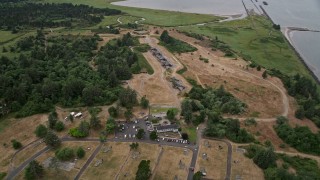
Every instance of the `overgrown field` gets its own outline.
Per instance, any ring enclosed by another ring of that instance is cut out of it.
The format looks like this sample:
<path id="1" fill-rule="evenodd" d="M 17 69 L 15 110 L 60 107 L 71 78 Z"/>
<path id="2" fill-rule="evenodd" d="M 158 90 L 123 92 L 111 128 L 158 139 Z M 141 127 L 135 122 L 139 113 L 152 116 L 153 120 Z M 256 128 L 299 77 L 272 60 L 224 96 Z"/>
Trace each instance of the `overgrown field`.
<path id="1" fill-rule="evenodd" d="M 179 30 L 201 34 L 209 37 L 213 39 L 217 38 L 222 41 L 228 44 L 237 54 L 242 56 L 246 59 L 254 62 L 267 68 L 275 68 L 286 74 L 292 75 L 298 73 L 311 77 L 309 73 L 290 47 L 283 36 L 280 31 L 273 29 L 272 24 L 269 20 L 261 16 L 251 16 L 253 17 L 241 20 L 218 23 L 211 23 L 204 26 L 194 26 L 178 27 Z"/>

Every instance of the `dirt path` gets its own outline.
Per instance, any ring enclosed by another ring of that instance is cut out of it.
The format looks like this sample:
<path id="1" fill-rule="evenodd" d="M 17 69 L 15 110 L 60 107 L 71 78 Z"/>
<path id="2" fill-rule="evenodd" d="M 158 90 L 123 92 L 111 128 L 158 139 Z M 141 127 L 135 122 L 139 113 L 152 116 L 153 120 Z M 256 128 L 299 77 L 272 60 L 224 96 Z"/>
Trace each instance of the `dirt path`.
<path id="1" fill-rule="evenodd" d="M 171 35 L 175 38 L 185 41 L 191 45 L 197 48 L 199 53 L 204 57 L 212 57 L 209 59 L 218 59 L 216 60 L 214 62 L 215 66 L 219 66 L 219 68 L 223 68 L 224 69 L 228 72 L 232 72 L 231 77 L 234 79 L 245 80 L 247 76 L 249 80 L 250 79 L 256 79 L 258 83 L 259 82 L 262 82 L 273 88 L 275 90 L 279 92 L 281 96 L 282 108 L 281 116 L 288 116 L 289 110 L 289 99 L 285 89 L 281 87 L 273 82 L 273 79 L 267 78 L 268 79 L 263 79 L 262 77 L 244 70 L 242 70 L 239 68 L 233 68 L 226 65 L 224 61 L 219 59 L 224 59 L 224 57 L 219 57 L 216 55 L 211 51 L 204 47 L 198 44 L 198 41 L 193 39 L 194 38 L 186 37 L 178 33 L 172 33 L 169 35 Z M 258 121 L 262 121 L 266 122 L 275 121 L 277 119 L 274 117 L 270 118 L 259 118 L 255 119 Z M 191 71 L 195 76 L 199 84 L 203 84 L 202 83 L 197 73 L 193 72 L 192 72 L 191 68 L 188 68 L 188 71 Z M 243 120 L 247 118 L 239 118 Z M 256 85 L 260 86 L 260 83 Z M 240 76 L 235 76 L 237 74 Z"/>
<path id="2" fill-rule="evenodd" d="M 163 154 L 163 147 L 161 147 L 157 160 L 156 159 L 155 165 L 152 171 L 152 177 L 149 179 L 154 179 L 154 177 L 156 173 L 155 174 L 158 165 Z"/>

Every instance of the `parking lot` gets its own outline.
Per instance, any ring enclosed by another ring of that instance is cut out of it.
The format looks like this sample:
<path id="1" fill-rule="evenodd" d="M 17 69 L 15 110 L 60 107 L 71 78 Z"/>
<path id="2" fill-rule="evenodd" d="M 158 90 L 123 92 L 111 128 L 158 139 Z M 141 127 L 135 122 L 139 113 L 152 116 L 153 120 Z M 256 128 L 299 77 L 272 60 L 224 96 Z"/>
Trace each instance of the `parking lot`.
<path id="1" fill-rule="evenodd" d="M 143 120 L 134 120 L 136 121 L 128 122 L 119 122 L 118 125 L 120 128 L 119 127 L 116 131 L 115 137 L 119 139 L 135 139 L 139 129 L 143 129 L 145 131 L 145 135 L 143 139 L 149 139 L 149 132 L 147 129 L 147 125 L 145 121 Z"/>

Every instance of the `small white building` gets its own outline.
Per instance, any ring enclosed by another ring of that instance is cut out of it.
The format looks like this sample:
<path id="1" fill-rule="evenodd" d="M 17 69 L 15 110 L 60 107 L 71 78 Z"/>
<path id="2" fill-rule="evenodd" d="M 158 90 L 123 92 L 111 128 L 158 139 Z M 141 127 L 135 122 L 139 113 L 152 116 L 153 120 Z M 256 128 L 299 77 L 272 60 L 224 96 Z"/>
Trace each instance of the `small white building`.
<path id="1" fill-rule="evenodd" d="M 156 131 L 159 133 L 166 132 L 178 132 L 179 128 L 178 125 L 174 124 L 170 124 L 172 125 L 168 125 L 160 126 L 156 127 Z"/>

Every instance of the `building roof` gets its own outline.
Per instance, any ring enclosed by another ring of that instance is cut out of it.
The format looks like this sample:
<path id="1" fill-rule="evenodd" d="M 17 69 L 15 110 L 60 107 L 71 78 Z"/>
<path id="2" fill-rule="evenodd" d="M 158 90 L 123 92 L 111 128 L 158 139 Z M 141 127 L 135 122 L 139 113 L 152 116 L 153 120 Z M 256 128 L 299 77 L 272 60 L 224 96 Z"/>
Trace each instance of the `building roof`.
<path id="1" fill-rule="evenodd" d="M 156 127 L 157 130 L 173 129 L 178 129 L 178 125 L 176 124 L 170 124 L 172 125 L 168 125 L 160 126 Z"/>

